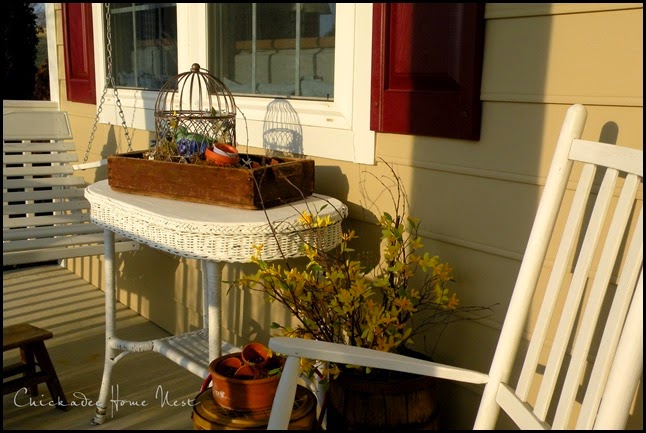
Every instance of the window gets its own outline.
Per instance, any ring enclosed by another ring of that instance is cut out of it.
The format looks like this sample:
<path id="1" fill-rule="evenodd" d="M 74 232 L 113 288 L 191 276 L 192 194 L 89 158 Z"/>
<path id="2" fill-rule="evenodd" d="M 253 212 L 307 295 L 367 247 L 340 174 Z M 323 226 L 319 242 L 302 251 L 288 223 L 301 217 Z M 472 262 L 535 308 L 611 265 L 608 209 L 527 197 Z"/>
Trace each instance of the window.
<path id="1" fill-rule="evenodd" d="M 334 96 L 334 32 L 335 4 L 331 3 L 217 3 L 208 5 L 209 39 L 209 71 L 221 79 L 233 94 L 261 95 L 282 97 L 331 100 Z"/>
<path id="2" fill-rule="evenodd" d="M 374 132 L 369 128 L 370 65 L 372 26 L 372 4 L 289 3 L 227 4 L 183 3 L 171 7 L 166 4 L 117 4 L 112 6 L 113 44 L 119 44 L 119 53 L 113 53 L 115 74 L 121 103 L 128 119 L 132 119 L 134 128 L 153 130 L 156 78 L 188 71 L 193 63 L 198 63 L 230 85 L 238 106 L 237 133 L 239 146 L 272 147 L 264 138 L 263 132 L 268 121 L 276 122 L 277 106 L 297 115 L 281 120 L 298 129 L 302 137 L 302 155 L 373 164 L 374 160 Z M 97 90 L 102 93 L 105 74 L 106 51 L 103 8 L 101 4 L 93 4 L 93 12 Z M 263 56 L 269 57 L 263 44 L 279 44 L 271 49 L 282 68 L 271 70 L 271 76 L 262 77 Z M 101 121 L 107 123 L 119 123 L 115 110 L 102 110 Z M 105 105 L 114 106 L 116 102 L 111 92 L 107 92 Z M 175 35 L 176 49 L 171 45 Z"/>
<path id="3" fill-rule="evenodd" d="M 172 3 L 113 3 L 110 8 L 111 26 L 113 77 L 118 88 L 138 88 L 152 90 L 159 90 L 167 80 L 177 74 L 177 29 L 176 6 Z"/>

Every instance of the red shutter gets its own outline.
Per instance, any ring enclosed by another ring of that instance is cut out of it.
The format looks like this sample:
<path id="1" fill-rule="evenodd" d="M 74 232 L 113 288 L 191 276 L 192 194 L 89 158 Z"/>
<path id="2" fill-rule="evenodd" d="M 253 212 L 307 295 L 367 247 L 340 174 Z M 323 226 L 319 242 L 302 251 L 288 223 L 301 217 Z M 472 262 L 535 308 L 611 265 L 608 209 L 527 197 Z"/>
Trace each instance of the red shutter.
<path id="1" fill-rule="evenodd" d="M 67 97 L 68 101 L 96 104 L 95 78 L 92 23 L 92 3 L 62 3 L 63 21 L 64 53 L 66 72 L 66 81 Z"/>
<path id="2" fill-rule="evenodd" d="M 481 111 L 480 90 L 484 44 L 484 3 L 380 3 L 374 5 L 371 98 L 371 130 L 382 132 L 478 140 L 480 136 Z"/>

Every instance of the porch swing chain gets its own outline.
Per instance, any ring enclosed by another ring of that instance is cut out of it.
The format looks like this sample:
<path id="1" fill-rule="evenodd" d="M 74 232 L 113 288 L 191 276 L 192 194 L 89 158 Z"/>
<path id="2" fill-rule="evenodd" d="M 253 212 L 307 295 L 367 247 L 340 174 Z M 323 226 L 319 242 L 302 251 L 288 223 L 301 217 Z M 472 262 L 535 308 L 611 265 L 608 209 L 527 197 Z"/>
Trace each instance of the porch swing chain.
<path id="1" fill-rule="evenodd" d="M 114 93 L 116 103 L 124 132 L 128 145 L 128 151 L 132 151 L 132 141 L 128 129 L 118 92 L 112 72 L 112 39 L 111 34 L 110 3 L 105 3 L 106 11 L 106 27 L 107 49 L 107 73 L 106 80 L 97 111 L 94 124 L 90 136 L 87 148 L 85 152 L 83 163 L 87 162 L 92 146 L 99 121 L 108 87 L 108 83 L 111 85 Z"/>

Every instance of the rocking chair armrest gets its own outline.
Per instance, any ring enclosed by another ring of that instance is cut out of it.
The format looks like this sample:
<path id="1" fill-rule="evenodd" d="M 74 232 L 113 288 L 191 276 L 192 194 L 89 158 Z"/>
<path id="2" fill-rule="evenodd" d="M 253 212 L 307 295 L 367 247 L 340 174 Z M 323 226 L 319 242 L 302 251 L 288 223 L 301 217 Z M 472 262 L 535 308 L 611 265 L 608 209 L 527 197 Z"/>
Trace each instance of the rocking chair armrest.
<path id="1" fill-rule="evenodd" d="M 477 384 L 487 383 L 489 378 L 487 374 L 475 371 L 429 361 L 417 359 L 406 356 L 353 346 L 306 339 L 286 337 L 272 337 L 269 342 L 269 347 L 276 352 L 288 356 L 294 356 L 303 358 L 347 364 L 405 372 L 458 381 Z"/>
<path id="2" fill-rule="evenodd" d="M 439 378 L 471 383 L 480 384 L 488 382 L 489 378 L 487 374 L 461 368 L 413 358 L 401 355 L 347 345 L 298 338 L 282 337 L 272 337 L 269 341 L 269 347 L 274 351 L 287 357 L 280 380 L 272 408 L 268 425 L 268 430 L 286 430 L 289 423 L 298 379 L 300 372 L 300 358 L 364 366 L 418 374 Z"/>

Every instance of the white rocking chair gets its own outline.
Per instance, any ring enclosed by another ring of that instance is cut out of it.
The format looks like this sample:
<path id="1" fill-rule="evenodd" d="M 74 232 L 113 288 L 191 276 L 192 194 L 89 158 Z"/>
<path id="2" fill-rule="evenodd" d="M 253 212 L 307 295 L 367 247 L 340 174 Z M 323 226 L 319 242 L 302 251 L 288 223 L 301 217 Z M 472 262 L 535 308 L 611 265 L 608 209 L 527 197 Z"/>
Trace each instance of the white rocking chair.
<path id="1" fill-rule="evenodd" d="M 586 108 L 576 104 L 568 110 L 558 141 L 543 193 L 490 370 L 487 374 L 362 348 L 294 338 L 278 337 L 270 339 L 269 346 L 276 352 L 287 355 L 287 359 L 271 413 L 268 429 L 287 429 L 299 374 L 299 357 L 422 374 L 439 378 L 485 385 L 474 429 L 494 429 L 501 409 L 522 429 L 624 429 L 643 367 L 643 236 L 642 207 L 643 151 L 580 139 L 587 115 Z M 566 222 L 558 241 L 558 248 L 526 354 L 518 350 L 534 294 L 570 177 L 574 162 L 582 165 Z M 512 368 L 515 364 L 523 366 L 518 380 L 510 383 Z M 566 290 L 563 310 L 557 314 L 556 302 L 562 290 Z M 600 188 L 593 188 L 595 175 L 604 176 Z M 595 343 L 595 330 L 602 338 Z M 581 405 L 578 411 L 573 409 L 578 401 Z M 530 387 L 537 380 L 537 387 Z"/>

